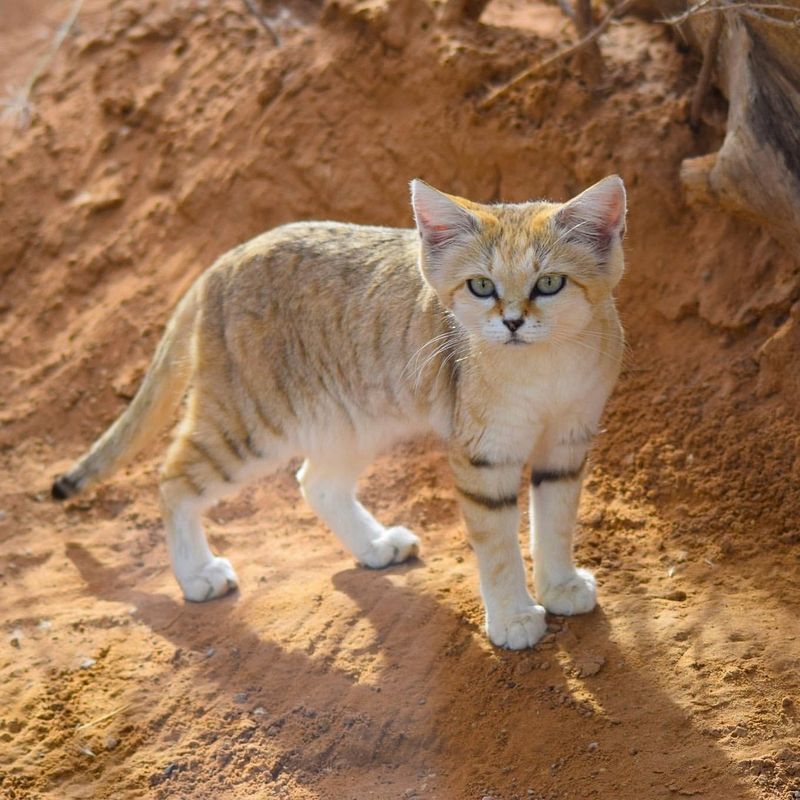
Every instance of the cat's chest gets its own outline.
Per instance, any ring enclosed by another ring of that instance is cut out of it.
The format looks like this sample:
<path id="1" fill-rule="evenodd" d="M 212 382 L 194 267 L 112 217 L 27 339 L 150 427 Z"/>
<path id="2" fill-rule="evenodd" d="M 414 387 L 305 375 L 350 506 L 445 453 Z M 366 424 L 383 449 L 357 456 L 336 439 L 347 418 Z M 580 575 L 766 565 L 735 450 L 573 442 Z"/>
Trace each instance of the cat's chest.
<path id="1" fill-rule="evenodd" d="M 526 459 L 533 445 L 543 433 L 552 428 L 566 429 L 588 425 L 592 428 L 608 395 L 602 371 L 584 363 L 581 369 L 564 367 L 557 364 L 545 364 L 541 368 L 499 372 L 475 381 L 469 393 L 461 397 L 463 413 L 459 414 L 461 431 L 465 438 L 479 437 L 482 451 L 497 457 Z"/>

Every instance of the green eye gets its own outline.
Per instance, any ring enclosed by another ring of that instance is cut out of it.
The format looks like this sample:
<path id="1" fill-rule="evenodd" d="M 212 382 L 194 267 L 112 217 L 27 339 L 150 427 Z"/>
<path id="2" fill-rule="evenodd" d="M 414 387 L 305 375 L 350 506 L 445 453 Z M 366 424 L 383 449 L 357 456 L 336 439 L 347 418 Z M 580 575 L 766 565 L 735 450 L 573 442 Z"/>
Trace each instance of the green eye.
<path id="1" fill-rule="evenodd" d="M 467 280 L 466 284 L 471 293 L 477 297 L 482 298 L 486 298 L 494 296 L 496 293 L 495 287 L 492 281 L 487 278 L 480 277 Z"/>
<path id="2" fill-rule="evenodd" d="M 565 285 L 566 279 L 564 275 L 560 275 L 546 274 L 539 278 L 536 283 L 532 293 L 532 297 L 539 295 L 549 296 L 554 295 L 561 291 Z"/>

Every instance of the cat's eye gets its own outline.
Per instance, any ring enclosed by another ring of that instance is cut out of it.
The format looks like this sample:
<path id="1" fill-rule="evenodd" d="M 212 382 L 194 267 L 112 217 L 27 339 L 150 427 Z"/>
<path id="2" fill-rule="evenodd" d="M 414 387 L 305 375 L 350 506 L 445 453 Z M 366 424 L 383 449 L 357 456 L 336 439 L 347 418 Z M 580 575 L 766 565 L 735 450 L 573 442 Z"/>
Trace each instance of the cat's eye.
<path id="1" fill-rule="evenodd" d="M 564 288 L 566 281 L 566 277 L 562 275 L 547 274 L 542 276 L 537 280 L 532 293 L 532 297 L 539 295 L 549 296 L 556 294 Z"/>
<path id="2" fill-rule="evenodd" d="M 466 284 L 471 293 L 477 297 L 485 299 L 496 295 L 495 284 L 487 278 L 481 277 L 467 280 Z"/>

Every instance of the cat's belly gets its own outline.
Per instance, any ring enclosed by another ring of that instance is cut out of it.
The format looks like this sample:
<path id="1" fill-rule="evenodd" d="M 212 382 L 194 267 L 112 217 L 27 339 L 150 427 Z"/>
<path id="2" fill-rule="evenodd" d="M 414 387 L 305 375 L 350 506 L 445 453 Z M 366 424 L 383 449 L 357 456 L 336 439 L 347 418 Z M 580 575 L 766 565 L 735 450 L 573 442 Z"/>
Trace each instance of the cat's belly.
<path id="1" fill-rule="evenodd" d="M 310 456 L 316 453 L 337 454 L 343 459 L 356 458 L 366 461 L 387 450 L 397 443 L 433 433 L 446 438 L 450 427 L 450 411 L 445 408 L 409 409 L 388 400 L 365 409 L 355 403 L 339 404 L 321 408 L 292 434 L 293 448 L 297 455 Z"/>

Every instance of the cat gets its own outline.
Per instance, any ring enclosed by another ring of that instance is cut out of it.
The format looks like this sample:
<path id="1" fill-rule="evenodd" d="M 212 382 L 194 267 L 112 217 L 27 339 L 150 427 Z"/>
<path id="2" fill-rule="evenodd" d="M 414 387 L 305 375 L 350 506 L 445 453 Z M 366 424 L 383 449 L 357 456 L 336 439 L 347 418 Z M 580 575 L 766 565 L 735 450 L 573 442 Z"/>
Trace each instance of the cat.
<path id="1" fill-rule="evenodd" d="M 271 230 L 226 253 L 195 282 L 174 311 L 141 387 L 127 409 L 51 490 L 61 500 L 108 476 L 129 460 L 160 430 L 185 395 L 185 409 L 159 478 L 161 504 L 172 568 L 186 600 L 205 602 L 237 587 L 237 577 L 228 559 L 212 554 L 203 531 L 200 514 L 233 488 L 272 471 L 298 455 L 306 458 L 297 476 L 304 498 L 361 564 L 377 569 L 417 556 L 420 539 L 404 526 L 384 527 L 356 500 L 356 477 L 379 453 L 397 440 L 432 431 L 445 440 L 469 540 L 476 555 L 488 637 L 495 645 L 518 650 L 533 646 L 546 631 L 545 610 L 562 616 L 592 611 L 596 601 L 595 577 L 573 563 L 572 538 L 587 453 L 606 401 L 619 374 L 624 343 L 612 293 L 624 270 L 625 187 L 619 176 L 609 176 L 566 203 L 480 204 L 441 192 L 417 179 L 410 184 L 416 229 L 397 229 L 328 222 L 293 223 Z M 518 539 L 518 491 L 525 464 L 532 464 L 531 501 L 533 576 L 539 604 L 529 594 Z"/>

